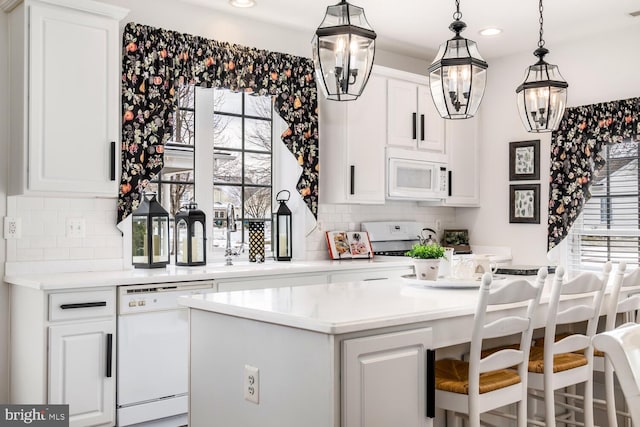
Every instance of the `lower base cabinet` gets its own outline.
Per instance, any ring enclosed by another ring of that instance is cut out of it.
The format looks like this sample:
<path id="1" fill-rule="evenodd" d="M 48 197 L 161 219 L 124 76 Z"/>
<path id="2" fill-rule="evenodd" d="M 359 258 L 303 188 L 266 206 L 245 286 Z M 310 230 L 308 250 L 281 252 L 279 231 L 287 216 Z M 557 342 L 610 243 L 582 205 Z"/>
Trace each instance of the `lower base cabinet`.
<path id="1" fill-rule="evenodd" d="M 73 427 L 114 423 L 115 393 L 115 375 L 114 342 L 115 322 L 110 320 L 51 326 L 49 330 L 49 404 L 69 404 L 69 425 Z"/>
<path id="2" fill-rule="evenodd" d="M 427 396 L 427 370 L 434 368 L 427 365 L 427 350 L 432 344 L 432 332 L 430 328 L 421 329 L 343 340 L 342 377 L 342 426 L 356 427 L 384 427 L 393 426 L 416 427 L 427 427 L 433 423 L 427 416 L 427 406 L 430 405 L 429 412 L 433 411 L 433 394 Z"/>

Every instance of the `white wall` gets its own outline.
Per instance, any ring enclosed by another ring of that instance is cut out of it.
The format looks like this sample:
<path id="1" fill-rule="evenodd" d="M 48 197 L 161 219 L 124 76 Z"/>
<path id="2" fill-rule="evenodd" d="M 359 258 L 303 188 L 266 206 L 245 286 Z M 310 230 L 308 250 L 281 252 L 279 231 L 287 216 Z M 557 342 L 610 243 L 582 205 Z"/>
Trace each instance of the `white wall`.
<path id="1" fill-rule="evenodd" d="M 0 60 L 0 217 L 4 217 L 6 213 L 6 201 L 8 170 L 7 160 L 8 146 L 8 126 L 7 122 L 8 112 L 8 64 L 6 60 L 7 56 L 7 17 L 4 13 L 0 13 L 0 58 L 6 58 Z M 8 367 L 9 317 L 9 291 L 8 285 L 0 281 L 0 403 L 8 403 Z M 0 278 L 4 276 L 5 246 L 3 243 L 0 247 Z"/>
<path id="2" fill-rule="evenodd" d="M 471 229 L 473 244 L 486 245 L 511 246 L 513 253 L 513 262 L 520 264 L 535 264 L 546 263 L 546 245 L 548 187 L 550 134 L 530 134 L 525 131 L 518 116 L 515 89 L 523 81 L 525 69 L 536 61 L 530 52 L 489 61 L 488 82 L 482 105 L 481 140 L 481 154 L 480 183 L 482 208 L 476 209 L 457 209 L 458 225 Z M 569 84 L 568 101 L 569 106 L 575 106 L 636 97 L 640 96 L 640 80 L 637 73 L 640 68 L 640 26 L 630 29 L 583 39 L 571 43 L 548 46 L 550 53 L 547 57 L 548 62 L 558 65 L 562 74 Z M 509 224 L 509 196 L 508 159 L 509 141 L 541 139 L 541 221 L 540 225 L 528 224 Z M 536 47 L 532 44 L 531 51 Z"/>

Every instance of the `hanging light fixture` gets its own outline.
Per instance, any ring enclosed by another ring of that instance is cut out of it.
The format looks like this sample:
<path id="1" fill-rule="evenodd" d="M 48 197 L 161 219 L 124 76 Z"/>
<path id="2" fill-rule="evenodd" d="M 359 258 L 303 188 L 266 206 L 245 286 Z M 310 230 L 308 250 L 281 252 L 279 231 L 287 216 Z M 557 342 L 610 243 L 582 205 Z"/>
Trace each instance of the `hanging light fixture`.
<path id="1" fill-rule="evenodd" d="M 544 56 L 550 52 L 544 46 L 545 42 L 543 38 L 543 9 L 542 0 L 539 0 L 539 20 L 540 26 L 538 48 L 534 51 L 534 55 L 539 58 L 538 62 L 528 68 L 525 80 L 516 90 L 518 107 L 522 121 L 527 131 L 536 133 L 553 131 L 557 129 L 566 107 L 567 91 L 568 85 L 559 72 L 558 67 L 544 62 Z"/>
<path id="2" fill-rule="evenodd" d="M 448 28 L 456 34 L 453 38 L 442 44 L 433 62 L 428 69 L 431 95 L 439 114 L 446 119 L 464 119 L 473 117 L 476 113 L 482 99 L 486 84 L 486 70 L 489 66 L 482 58 L 474 41 L 463 38 L 459 35 L 467 26 L 461 19 L 462 15 L 460 9 L 459 0 L 455 0 L 456 11 L 453 15 L 454 21 Z"/>
<path id="3" fill-rule="evenodd" d="M 316 79 L 327 99 L 341 101 L 355 100 L 360 96 L 368 80 L 374 60 L 376 34 L 367 21 L 362 8 L 350 4 L 346 0 L 342 0 L 339 4 L 327 7 L 326 15 L 318 28 L 312 41 L 313 55 Z"/>

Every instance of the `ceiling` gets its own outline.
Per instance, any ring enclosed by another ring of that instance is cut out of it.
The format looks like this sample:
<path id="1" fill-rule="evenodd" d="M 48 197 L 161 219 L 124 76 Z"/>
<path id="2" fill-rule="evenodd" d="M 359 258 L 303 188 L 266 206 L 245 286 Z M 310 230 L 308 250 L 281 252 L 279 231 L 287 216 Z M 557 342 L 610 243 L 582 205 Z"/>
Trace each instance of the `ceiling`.
<path id="1" fill-rule="evenodd" d="M 353 4 L 364 8 L 367 18 L 377 35 L 377 46 L 381 49 L 431 61 L 441 43 L 452 37 L 453 33 L 448 29 L 455 7 L 454 1 L 434 0 L 396 0 L 392 1 L 372 0 L 353 0 Z M 538 2 L 534 0 L 474 0 L 460 2 L 462 19 L 468 26 L 462 35 L 476 41 L 484 58 L 489 59 L 524 51 L 532 51 L 537 47 L 538 35 Z M 544 36 L 546 47 L 553 51 L 553 45 L 561 42 L 640 24 L 640 17 L 633 18 L 628 14 L 640 10 L 640 0 L 547 0 L 544 4 Z M 301 36 L 310 40 L 323 17 L 327 6 L 339 3 L 339 0 L 256 0 L 257 4 L 254 8 L 242 9 L 232 7 L 227 0 L 181 0 L 186 2 L 232 14 L 292 28 L 301 31 Z M 498 36 L 486 37 L 479 34 L 480 30 L 492 26 L 500 27 L 504 32 Z"/>

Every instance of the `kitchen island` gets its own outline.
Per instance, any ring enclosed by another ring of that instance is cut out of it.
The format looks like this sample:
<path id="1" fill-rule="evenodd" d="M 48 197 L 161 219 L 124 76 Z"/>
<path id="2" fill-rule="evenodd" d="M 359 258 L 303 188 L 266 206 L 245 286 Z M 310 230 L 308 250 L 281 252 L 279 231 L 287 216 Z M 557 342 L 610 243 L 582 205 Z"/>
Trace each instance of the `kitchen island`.
<path id="1" fill-rule="evenodd" d="M 331 427 L 422 426 L 433 426 L 434 402 L 432 379 L 434 351 L 469 342 L 478 289 L 430 288 L 393 279 L 373 282 L 355 282 L 197 295 L 180 299 L 181 303 L 190 307 L 190 408 L 191 426 Z M 489 318 L 503 316 L 506 309 L 488 313 Z M 539 324 L 543 325 L 543 316 L 538 316 Z M 542 314 L 546 299 L 543 295 Z"/>

